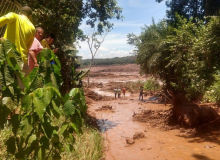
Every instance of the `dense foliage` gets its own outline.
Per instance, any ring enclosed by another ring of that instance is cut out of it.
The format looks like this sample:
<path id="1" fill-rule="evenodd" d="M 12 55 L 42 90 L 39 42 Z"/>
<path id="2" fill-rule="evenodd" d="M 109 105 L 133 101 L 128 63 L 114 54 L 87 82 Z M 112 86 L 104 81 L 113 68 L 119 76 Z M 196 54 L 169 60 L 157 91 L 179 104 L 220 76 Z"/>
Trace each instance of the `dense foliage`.
<path id="1" fill-rule="evenodd" d="M 110 28 L 113 26 L 108 20 L 114 18 L 120 19 L 122 10 L 121 8 L 117 6 L 117 0 L 85 0 L 87 1 L 79 0 L 55 0 L 51 1 L 39 0 L 18 0 L 19 3 L 30 6 L 34 11 L 33 18 L 34 25 L 42 27 L 47 34 L 52 32 L 56 34 L 59 46 L 64 48 L 64 45 L 72 45 L 77 38 L 84 39 L 83 32 L 78 28 L 83 19 L 87 19 L 86 23 L 93 28 L 97 24 L 98 31 L 101 32 L 103 31 L 103 26 Z"/>
<path id="2" fill-rule="evenodd" d="M 132 64 L 136 63 L 136 56 L 130 56 L 126 57 L 117 57 L 113 58 L 99 59 L 95 59 L 93 60 L 93 64 L 94 66 L 103 65 L 115 65 L 119 64 L 117 65 L 122 64 Z M 88 59 L 84 60 L 81 61 L 82 66 L 89 66 L 90 64 L 90 60 Z"/>
<path id="3" fill-rule="evenodd" d="M 137 60 L 141 67 L 143 72 L 158 75 L 163 80 L 167 88 L 175 93 L 182 93 L 191 100 L 196 100 L 201 99 L 206 90 L 214 81 L 214 74 L 219 68 L 219 60 L 220 44 L 218 40 L 220 36 L 219 32 L 220 28 L 220 17 L 213 17 L 206 26 L 202 21 L 196 24 L 178 16 L 176 18 L 178 23 L 176 28 L 171 27 L 166 21 L 162 21 L 157 24 L 153 23 L 151 26 L 147 26 L 143 29 L 141 34 L 138 38 L 133 36 L 132 34 L 128 35 L 129 43 L 137 45 Z"/>
<path id="4" fill-rule="evenodd" d="M 175 15 L 176 13 L 182 16 L 188 20 L 191 18 L 193 18 L 194 23 L 195 22 L 197 18 L 201 20 L 204 19 L 204 16 L 208 16 L 219 15 L 220 7 L 220 1 L 218 0 L 166 0 L 166 5 L 169 9 L 167 11 L 167 15 L 168 21 L 172 24 L 174 23 L 175 25 L 176 20 Z M 156 0 L 156 2 L 160 2 L 164 0 L 162 0 Z"/>
<path id="5" fill-rule="evenodd" d="M 9 113 L 12 117 L 9 120 L 12 126 L 13 135 L 10 136 L 6 143 L 8 153 L 15 155 L 16 159 L 44 159 L 49 157 L 53 157 L 53 159 L 60 159 L 60 154 L 63 150 L 63 145 L 64 139 L 70 142 L 68 147 L 69 151 L 73 149 L 74 139 L 74 132 L 79 133 L 83 122 L 82 116 L 85 114 L 87 108 L 83 91 L 81 88 L 73 88 L 69 93 L 64 96 L 60 94 L 59 89 L 62 83 L 60 76 L 60 64 L 58 60 L 51 50 L 47 49 L 42 50 L 38 55 L 38 59 L 39 67 L 33 69 L 29 75 L 26 78 L 21 71 L 23 64 L 20 54 L 16 51 L 16 47 L 8 40 L 2 40 L 0 43 L 0 80 L 1 88 L 0 111 L 0 128 L 3 129 L 6 125 Z M 26 87 L 23 92 L 18 86 L 18 76 Z M 56 65 L 51 66 L 50 61 L 52 59 L 56 61 Z M 18 114 L 10 114 L 15 110 Z M 55 122 L 59 119 L 60 123 Z"/>

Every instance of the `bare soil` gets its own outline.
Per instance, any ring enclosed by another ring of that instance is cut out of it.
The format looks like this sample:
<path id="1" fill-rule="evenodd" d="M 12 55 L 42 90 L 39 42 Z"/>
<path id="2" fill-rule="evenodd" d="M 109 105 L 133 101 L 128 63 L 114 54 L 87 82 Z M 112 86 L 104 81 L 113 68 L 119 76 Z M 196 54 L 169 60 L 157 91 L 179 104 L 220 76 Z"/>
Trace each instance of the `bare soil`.
<path id="1" fill-rule="evenodd" d="M 171 111 L 172 105 L 165 105 L 161 102 L 159 96 L 149 95 L 144 96 L 144 101 L 138 101 L 138 93 L 135 91 L 126 90 L 125 97 L 120 98 L 116 98 L 113 91 L 114 87 L 125 85 L 129 81 L 135 82 L 140 81 L 145 81 L 148 77 L 139 75 L 139 67 L 136 65 L 124 65 L 122 66 L 93 67 L 92 69 L 90 81 L 93 84 L 90 90 L 86 91 L 86 99 L 89 105 L 88 114 L 88 121 L 94 126 L 98 127 L 104 137 L 105 149 L 105 160 L 188 160 L 216 160 L 220 159 L 220 142 L 219 129 L 220 123 L 217 121 L 199 128 L 183 128 L 183 126 L 175 124 L 168 124 L 168 119 Z M 219 107 L 215 110 L 219 111 Z"/>

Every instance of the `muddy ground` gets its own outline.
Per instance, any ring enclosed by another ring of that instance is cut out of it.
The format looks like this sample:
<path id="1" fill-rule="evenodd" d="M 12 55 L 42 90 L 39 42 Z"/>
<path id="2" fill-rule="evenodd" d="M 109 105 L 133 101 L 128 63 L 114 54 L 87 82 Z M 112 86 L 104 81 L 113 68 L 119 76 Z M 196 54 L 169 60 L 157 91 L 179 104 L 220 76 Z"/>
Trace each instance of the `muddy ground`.
<path id="1" fill-rule="evenodd" d="M 139 75 L 139 67 L 136 65 L 124 65 L 120 66 L 94 67 L 93 66 L 90 77 L 91 86 L 90 90 L 86 91 L 86 98 L 89 105 L 88 113 L 91 119 L 91 123 L 99 128 L 103 135 L 105 146 L 105 160 L 160 160 L 216 160 L 220 159 L 220 142 L 219 129 L 208 130 L 204 129 L 199 131 L 194 128 L 186 129 L 178 125 L 173 125 L 167 124 L 167 119 L 170 113 L 171 104 L 165 105 L 159 102 L 159 97 L 147 94 L 143 101 L 139 101 L 137 91 L 127 89 L 126 92 L 125 97 L 115 99 L 113 91 L 114 87 L 122 86 L 129 82 L 144 81 L 149 77 Z"/>

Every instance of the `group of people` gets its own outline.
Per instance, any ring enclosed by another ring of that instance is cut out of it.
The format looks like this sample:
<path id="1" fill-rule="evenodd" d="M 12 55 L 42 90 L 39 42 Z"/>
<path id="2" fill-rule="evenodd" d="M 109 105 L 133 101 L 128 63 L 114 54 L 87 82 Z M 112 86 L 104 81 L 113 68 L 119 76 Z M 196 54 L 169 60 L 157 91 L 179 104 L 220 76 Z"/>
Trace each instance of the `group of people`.
<path id="1" fill-rule="evenodd" d="M 37 27 L 36 29 L 30 20 L 32 15 L 32 11 L 30 7 L 26 6 L 21 8 L 20 13 L 18 14 L 11 12 L 1 17 L 0 18 L 0 28 L 7 24 L 6 32 L 5 30 L 4 38 L 9 40 L 16 45 L 16 50 L 20 53 L 24 63 L 23 70 L 22 70 L 25 74 L 26 77 L 31 71 L 34 67 L 38 67 L 37 60 L 37 55 L 43 48 L 47 48 L 50 49 L 50 45 L 54 42 L 55 38 L 54 34 L 50 34 L 47 38 L 43 39 L 43 35 L 44 31 L 41 27 Z M 56 48 L 57 49 L 53 49 L 54 53 L 55 53 L 59 50 Z"/>
<path id="2" fill-rule="evenodd" d="M 121 91 L 120 86 L 117 90 L 116 86 L 114 90 L 115 96 L 115 98 L 118 98 L 116 97 L 121 98 Z M 124 86 L 122 90 L 123 96 L 125 99 L 125 88 Z"/>

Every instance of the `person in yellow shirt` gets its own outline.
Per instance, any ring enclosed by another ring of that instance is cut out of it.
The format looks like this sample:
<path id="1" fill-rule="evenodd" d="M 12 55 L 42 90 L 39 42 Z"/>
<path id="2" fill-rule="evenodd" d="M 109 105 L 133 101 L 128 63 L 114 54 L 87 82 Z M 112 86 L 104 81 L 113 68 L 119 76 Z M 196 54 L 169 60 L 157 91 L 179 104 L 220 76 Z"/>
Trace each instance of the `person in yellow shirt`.
<path id="1" fill-rule="evenodd" d="M 55 35 L 51 33 L 48 38 L 46 38 L 41 41 L 41 46 L 42 44 L 43 48 L 51 49 L 50 46 L 54 41 L 55 39 Z M 54 51 L 52 52 L 57 53 L 58 52 L 58 48 L 52 50 Z M 50 65 L 54 65 L 55 63 L 53 59 L 50 63 L 52 64 Z"/>
<path id="2" fill-rule="evenodd" d="M 19 15 L 15 13 L 11 12 L 1 17 L 0 18 L 0 27 L 1 27 L 7 24 L 7 27 L 4 36 L 5 39 L 9 39 L 11 42 L 15 44 L 17 48 L 16 48 L 19 53 L 20 53 L 22 58 L 24 62 L 23 73 L 24 71 L 27 76 L 29 70 L 28 67 L 27 63 L 28 57 L 28 52 L 33 42 L 35 34 L 35 28 L 33 24 L 31 23 L 30 19 L 32 15 L 32 11 L 30 7 L 26 6 L 21 8 L 20 13 Z"/>
<path id="3" fill-rule="evenodd" d="M 55 40 L 55 35 L 51 33 L 48 38 L 46 38 L 41 41 L 41 46 L 42 44 L 43 48 L 46 48 L 51 49 L 50 46 Z M 52 52 L 57 53 L 58 49 L 58 48 L 52 50 L 54 51 Z"/>

